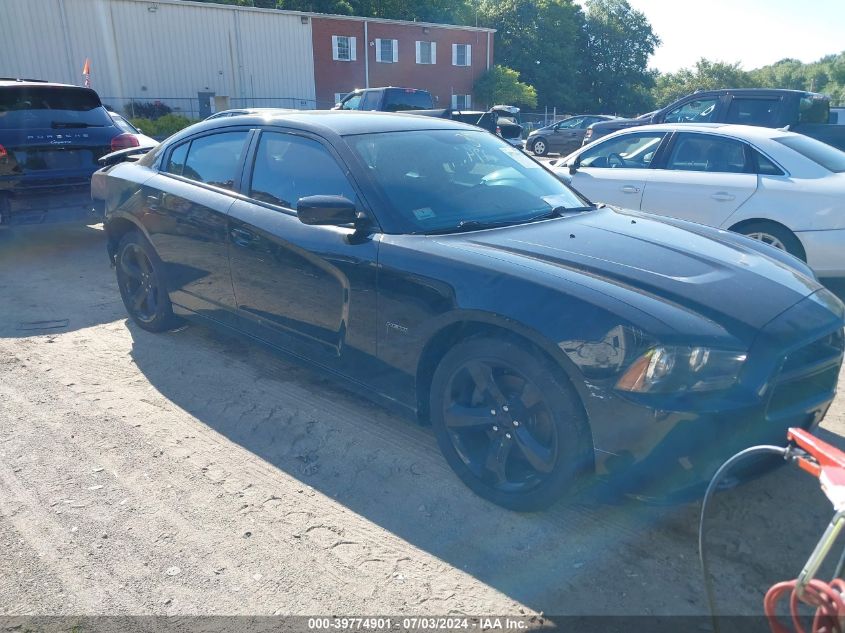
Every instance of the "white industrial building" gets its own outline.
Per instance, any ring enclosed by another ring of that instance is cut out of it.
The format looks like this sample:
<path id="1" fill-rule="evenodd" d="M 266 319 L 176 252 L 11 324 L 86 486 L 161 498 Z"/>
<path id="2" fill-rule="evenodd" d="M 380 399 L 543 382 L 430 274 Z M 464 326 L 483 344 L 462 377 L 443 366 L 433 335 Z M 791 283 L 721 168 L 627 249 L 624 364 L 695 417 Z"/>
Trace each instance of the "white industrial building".
<path id="1" fill-rule="evenodd" d="M 91 85 L 107 104 L 119 109 L 131 99 L 142 101 L 160 100 L 189 115 L 201 116 L 203 107 L 208 107 L 210 95 L 222 96 L 234 106 L 245 105 L 310 108 L 328 105 L 316 103 L 310 14 L 257 9 L 236 9 L 230 6 L 172 0 L 0 0 L 0 42 L 4 42 L 0 63 L 0 76 L 34 78 L 83 85 L 82 69 L 87 58 L 91 63 Z"/>

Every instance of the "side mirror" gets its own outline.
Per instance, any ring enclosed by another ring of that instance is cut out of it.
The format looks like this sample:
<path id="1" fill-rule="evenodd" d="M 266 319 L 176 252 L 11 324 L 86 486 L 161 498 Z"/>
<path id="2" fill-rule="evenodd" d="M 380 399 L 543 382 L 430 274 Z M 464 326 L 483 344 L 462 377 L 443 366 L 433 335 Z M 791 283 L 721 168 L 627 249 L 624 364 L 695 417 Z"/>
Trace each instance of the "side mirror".
<path id="1" fill-rule="evenodd" d="M 355 204 L 344 196 L 326 195 L 316 195 L 300 198 L 297 202 L 297 216 L 302 223 L 308 225 L 343 225 L 356 224 L 358 218 Z"/>
<path id="2" fill-rule="evenodd" d="M 566 166 L 568 166 L 568 170 L 570 175 L 574 175 L 577 171 L 579 166 L 580 166 L 580 160 L 577 158 L 571 162 Z"/>

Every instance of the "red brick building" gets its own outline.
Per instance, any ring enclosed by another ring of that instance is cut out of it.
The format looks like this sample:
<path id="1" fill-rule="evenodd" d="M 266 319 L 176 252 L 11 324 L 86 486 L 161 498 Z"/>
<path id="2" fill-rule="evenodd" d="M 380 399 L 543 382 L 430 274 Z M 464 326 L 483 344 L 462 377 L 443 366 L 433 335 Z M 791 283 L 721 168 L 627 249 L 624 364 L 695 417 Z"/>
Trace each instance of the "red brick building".
<path id="1" fill-rule="evenodd" d="M 469 109 L 474 107 L 473 86 L 478 77 L 493 65 L 493 29 L 341 16 L 322 16 L 311 13 L 315 87 L 317 103 L 322 104 L 337 102 L 341 96 L 356 88 L 396 86 L 426 89 L 434 95 L 440 108 L 450 106 Z"/>

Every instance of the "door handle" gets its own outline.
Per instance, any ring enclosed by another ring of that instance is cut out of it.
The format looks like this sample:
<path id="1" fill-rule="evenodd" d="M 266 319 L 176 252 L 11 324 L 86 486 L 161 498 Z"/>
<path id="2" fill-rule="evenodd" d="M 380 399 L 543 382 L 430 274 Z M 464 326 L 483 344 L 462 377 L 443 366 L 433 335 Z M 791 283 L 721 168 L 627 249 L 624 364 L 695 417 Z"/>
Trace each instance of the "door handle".
<path id="1" fill-rule="evenodd" d="M 158 195 L 148 195 L 146 199 L 147 206 L 147 210 L 152 213 L 159 213 L 160 211 L 159 205 L 160 203 Z"/>
<path id="2" fill-rule="evenodd" d="M 726 192 L 718 192 L 711 195 L 711 198 L 717 201 L 731 201 L 735 199 L 735 196 Z"/>
<path id="3" fill-rule="evenodd" d="M 625 193 L 638 193 L 640 192 L 640 188 L 632 185 L 626 185 L 621 187 L 621 191 Z"/>
<path id="4" fill-rule="evenodd" d="M 247 247 L 253 243 L 256 237 L 252 232 L 237 228 L 230 229 L 230 235 L 233 243 L 240 246 Z"/>

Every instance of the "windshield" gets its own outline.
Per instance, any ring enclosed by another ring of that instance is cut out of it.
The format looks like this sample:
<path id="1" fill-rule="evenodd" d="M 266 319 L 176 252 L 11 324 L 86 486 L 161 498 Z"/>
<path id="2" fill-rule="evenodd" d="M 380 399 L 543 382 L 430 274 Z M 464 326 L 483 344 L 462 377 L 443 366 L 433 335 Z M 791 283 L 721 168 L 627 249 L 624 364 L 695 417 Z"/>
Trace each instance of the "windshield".
<path id="1" fill-rule="evenodd" d="M 368 168 L 371 178 L 383 193 L 407 233 L 446 232 L 521 222 L 566 209 L 582 209 L 588 204 L 540 164 L 495 136 L 483 131 L 417 130 L 397 133 L 371 134 L 347 137 L 348 143 Z"/>
<path id="2" fill-rule="evenodd" d="M 797 135 L 784 136 L 773 139 L 786 146 L 828 170 L 833 172 L 840 173 L 845 172 L 845 153 L 840 150 L 818 140 L 805 136 Z"/>
<path id="3" fill-rule="evenodd" d="M 19 129 L 106 126 L 112 125 L 112 121 L 97 95 L 92 90 L 72 87 L 38 86 L 13 86 L 0 89 L 0 129 Z"/>

